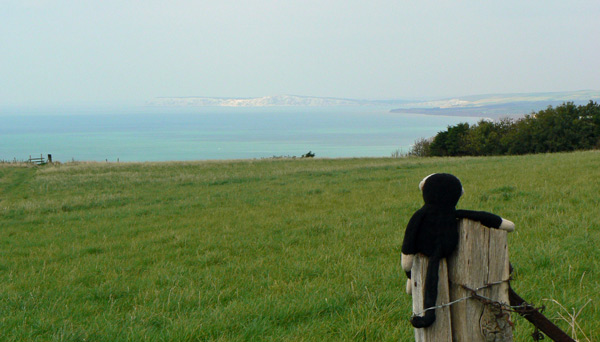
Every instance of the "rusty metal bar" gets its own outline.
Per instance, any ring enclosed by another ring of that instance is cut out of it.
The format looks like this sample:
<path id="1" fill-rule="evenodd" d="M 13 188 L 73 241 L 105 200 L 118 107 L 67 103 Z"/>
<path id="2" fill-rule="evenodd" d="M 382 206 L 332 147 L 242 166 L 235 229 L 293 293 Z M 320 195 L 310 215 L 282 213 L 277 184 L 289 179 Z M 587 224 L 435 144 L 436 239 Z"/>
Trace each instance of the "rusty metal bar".
<path id="1" fill-rule="evenodd" d="M 521 309 L 514 309 L 514 311 L 518 313 L 530 322 L 555 342 L 577 342 L 564 332 L 547 318 L 532 305 L 528 303 L 522 298 L 509 286 L 509 295 L 510 305 L 513 307 L 523 306 Z"/>

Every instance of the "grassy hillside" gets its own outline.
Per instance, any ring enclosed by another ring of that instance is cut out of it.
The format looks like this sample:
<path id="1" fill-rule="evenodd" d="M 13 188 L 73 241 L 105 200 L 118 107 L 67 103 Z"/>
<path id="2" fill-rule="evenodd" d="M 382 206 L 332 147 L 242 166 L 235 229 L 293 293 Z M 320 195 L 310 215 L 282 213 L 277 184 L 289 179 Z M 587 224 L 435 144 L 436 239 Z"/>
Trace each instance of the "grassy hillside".
<path id="1" fill-rule="evenodd" d="M 566 331 L 571 327 L 562 317 L 579 312 L 577 337 L 584 340 L 600 340 L 600 228 L 598 212 L 600 205 L 600 152 L 508 157 L 405 159 L 284 160 L 224 162 L 151 163 L 78 163 L 39 167 L 0 165 L 0 335 L 3 341 L 258 341 L 413 341 L 410 299 L 404 292 L 405 278 L 400 266 L 400 247 L 408 218 L 423 204 L 417 186 L 422 177 L 434 172 L 452 172 L 463 181 L 465 192 L 458 208 L 492 211 L 515 222 L 518 230 L 509 236 L 511 260 L 516 270 L 513 286 L 524 299 L 546 307 L 545 313 Z M 533 326 L 514 315 L 516 341 L 529 341 Z"/>

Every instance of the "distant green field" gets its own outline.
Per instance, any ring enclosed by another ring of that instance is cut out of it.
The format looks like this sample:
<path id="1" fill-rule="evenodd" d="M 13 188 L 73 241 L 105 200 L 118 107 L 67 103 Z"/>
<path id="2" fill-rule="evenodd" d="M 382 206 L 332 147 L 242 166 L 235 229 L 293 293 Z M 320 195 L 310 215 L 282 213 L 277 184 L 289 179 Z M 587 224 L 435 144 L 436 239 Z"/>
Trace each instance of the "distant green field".
<path id="1" fill-rule="evenodd" d="M 492 211 L 516 223 L 517 231 L 509 235 L 509 249 L 515 270 L 513 288 L 530 303 L 546 306 L 545 314 L 573 336 L 569 314 L 578 313 L 576 337 L 583 341 L 600 341 L 600 151 L 508 157 L 411 159 L 311 159 L 214 162 L 127 163 L 74 163 L 36 167 L 0 163 L 0 336 L 2 341 L 413 341 L 410 298 L 404 292 L 405 277 L 400 266 L 400 249 L 405 226 L 412 213 L 423 204 L 417 185 L 424 176 L 438 171 L 457 174 L 466 189 L 458 208 Z M 532 325 L 515 314 L 515 341 L 531 341 Z"/>

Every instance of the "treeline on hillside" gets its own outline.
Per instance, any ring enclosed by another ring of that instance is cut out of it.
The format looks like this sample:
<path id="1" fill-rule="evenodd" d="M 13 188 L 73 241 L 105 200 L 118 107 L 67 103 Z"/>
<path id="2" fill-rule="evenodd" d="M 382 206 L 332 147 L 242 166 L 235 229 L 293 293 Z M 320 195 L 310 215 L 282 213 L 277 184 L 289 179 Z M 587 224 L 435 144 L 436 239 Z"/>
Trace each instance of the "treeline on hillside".
<path id="1" fill-rule="evenodd" d="M 461 123 L 454 126 L 449 126 L 447 130 L 440 132 L 431 139 L 421 139 L 416 141 L 409 154 L 416 156 L 475 156 L 506 155 L 583 150 L 600 148 L 600 106 L 591 100 L 587 105 L 576 106 L 573 102 L 568 102 L 556 107 L 549 106 L 547 109 L 536 112 L 519 119 L 503 119 L 496 121 L 489 121 L 483 120 L 472 126 L 467 123 Z"/>

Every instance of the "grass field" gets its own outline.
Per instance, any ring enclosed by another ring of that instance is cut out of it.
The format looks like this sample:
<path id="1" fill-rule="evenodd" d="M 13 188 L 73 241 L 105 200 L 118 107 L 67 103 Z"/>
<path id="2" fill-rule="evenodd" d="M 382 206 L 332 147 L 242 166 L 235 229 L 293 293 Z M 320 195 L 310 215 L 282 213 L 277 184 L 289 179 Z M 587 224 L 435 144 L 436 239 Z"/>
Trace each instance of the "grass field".
<path id="1" fill-rule="evenodd" d="M 545 314 L 566 331 L 583 341 L 600 341 L 600 151 L 508 157 L 412 159 L 320 159 L 213 162 L 127 163 L 73 163 L 37 167 L 0 163 L 0 339 L 4 341 L 413 341 L 410 298 L 404 292 L 405 278 L 400 266 L 400 248 L 405 227 L 412 213 L 422 205 L 418 182 L 432 172 L 450 172 L 461 178 L 466 192 L 457 207 L 491 211 L 515 222 L 518 230 L 509 235 L 509 249 L 515 270 L 513 288 L 529 302 L 546 306 Z M 515 341 L 530 341 L 533 327 L 519 316 L 515 316 Z M 574 324 L 570 319 L 573 314 L 579 314 Z"/>

